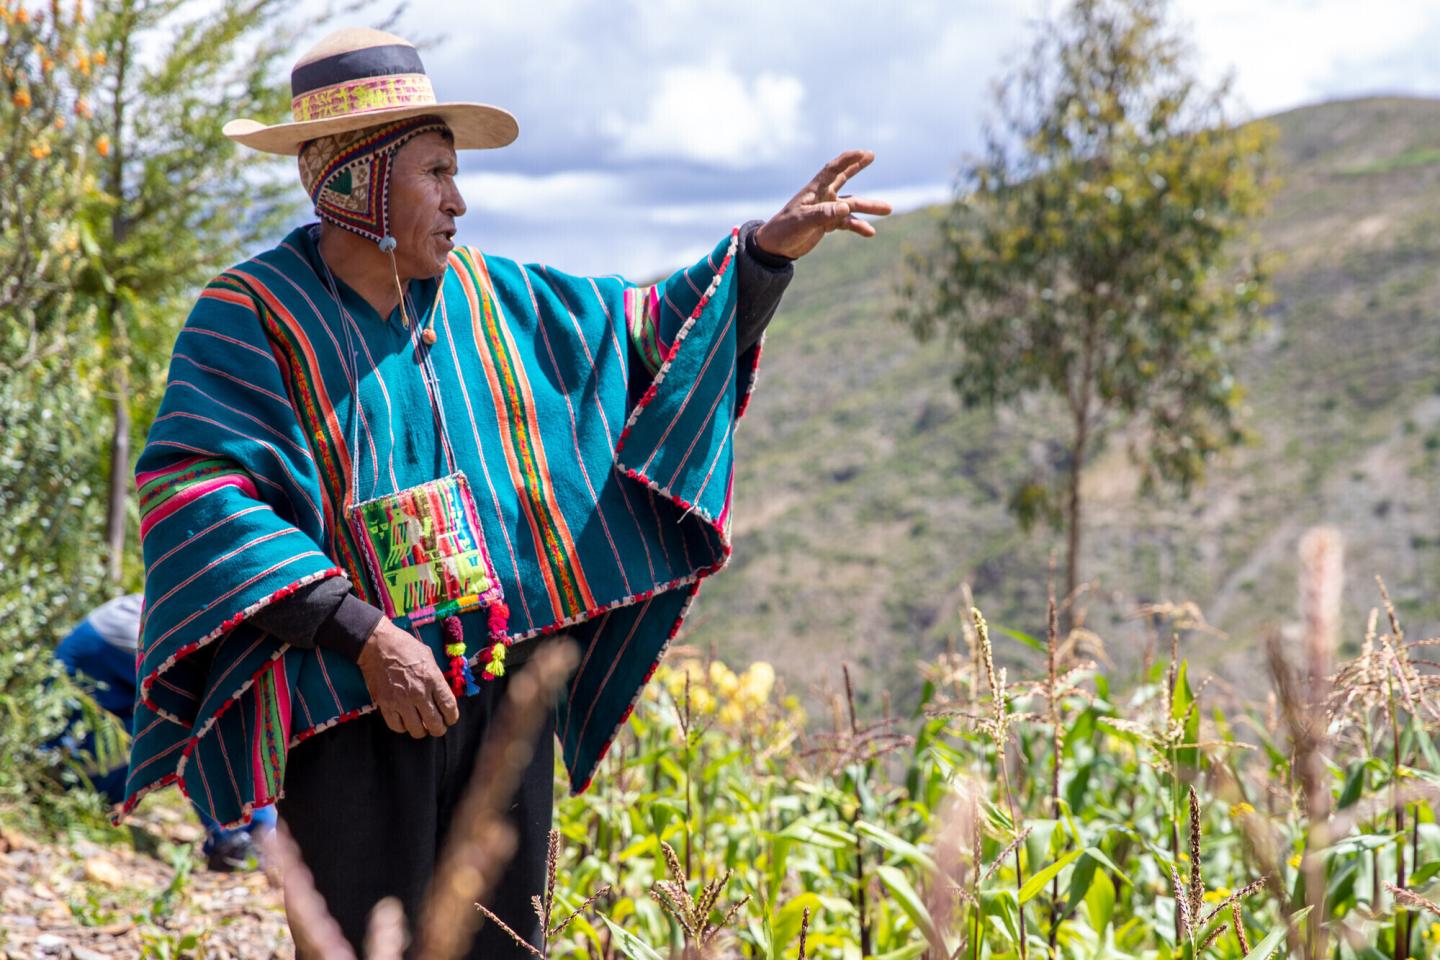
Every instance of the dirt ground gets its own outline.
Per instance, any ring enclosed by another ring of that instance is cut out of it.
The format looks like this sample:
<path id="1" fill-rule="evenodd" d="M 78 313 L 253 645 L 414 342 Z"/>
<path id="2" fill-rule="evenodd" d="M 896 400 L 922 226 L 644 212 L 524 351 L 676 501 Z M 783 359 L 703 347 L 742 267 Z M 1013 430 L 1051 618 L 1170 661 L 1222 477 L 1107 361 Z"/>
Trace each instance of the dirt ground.
<path id="1" fill-rule="evenodd" d="M 292 959 L 294 955 L 279 896 L 261 872 L 218 873 L 208 871 L 198 849 L 204 832 L 184 807 L 148 803 L 110 844 L 80 837 L 57 843 L 40 843 L 13 830 L 0 827 L 0 956 L 8 960 L 95 960 L 100 957 L 173 959 L 182 956 L 240 960 Z"/>

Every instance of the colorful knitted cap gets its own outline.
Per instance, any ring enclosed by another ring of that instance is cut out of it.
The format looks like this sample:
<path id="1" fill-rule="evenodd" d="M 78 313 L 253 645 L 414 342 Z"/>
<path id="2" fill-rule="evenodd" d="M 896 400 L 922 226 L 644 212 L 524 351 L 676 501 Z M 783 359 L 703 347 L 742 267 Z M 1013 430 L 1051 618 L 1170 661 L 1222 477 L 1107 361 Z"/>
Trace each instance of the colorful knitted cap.
<path id="1" fill-rule="evenodd" d="M 321 218 L 382 245 L 390 235 L 389 186 L 394 156 L 403 145 L 421 134 L 434 131 L 449 133 L 447 125 L 436 116 L 419 116 L 361 130 L 345 132 L 308 141 L 299 153 L 299 166 L 302 183 Z"/>

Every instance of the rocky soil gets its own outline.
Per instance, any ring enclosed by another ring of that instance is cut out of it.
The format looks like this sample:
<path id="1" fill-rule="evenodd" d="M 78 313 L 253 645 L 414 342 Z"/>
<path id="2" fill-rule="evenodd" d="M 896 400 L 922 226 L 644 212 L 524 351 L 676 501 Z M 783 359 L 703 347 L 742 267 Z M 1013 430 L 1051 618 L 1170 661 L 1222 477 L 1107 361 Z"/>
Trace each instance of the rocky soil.
<path id="1" fill-rule="evenodd" d="M 261 871 L 221 873 L 208 871 L 199 852 L 202 830 L 184 809 L 147 804 L 126 831 L 116 831 L 111 843 L 78 837 L 56 843 L 41 843 L 13 829 L 0 826 L 0 956 L 8 960 L 94 960 L 101 957 L 170 959 L 182 956 L 242 960 L 292 959 L 294 955 L 279 895 Z"/>

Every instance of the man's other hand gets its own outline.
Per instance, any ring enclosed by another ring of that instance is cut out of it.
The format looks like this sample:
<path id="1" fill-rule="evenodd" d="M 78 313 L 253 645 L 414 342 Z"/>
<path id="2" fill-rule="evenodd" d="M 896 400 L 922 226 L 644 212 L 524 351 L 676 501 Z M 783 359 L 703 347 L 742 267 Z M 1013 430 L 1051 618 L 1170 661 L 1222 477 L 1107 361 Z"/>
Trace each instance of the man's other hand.
<path id="1" fill-rule="evenodd" d="M 889 215 L 892 209 L 888 202 L 839 194 L 845 184 L 874 160 L 874 152 L 850 149 L 834 158 L 777 213 L 757 229 L 753 239 L 762 251 L 792 259 L 804 256 L 816 246 L 827 232 L 846 230 L 864 237 L 874 237 L 876 230 L 855 214 Z"/>
<path id="2" fill-rule="evenodd" d="M 368 689 L 387 726 L 396 733 L 408 733 L 419 740 L 427 735 L 440 736 L 459 719 L 456 700 L 428 647 L 415 637 L 397 627 L 387 618 L 381 618 L 363 646 L 357 661 Z"/>

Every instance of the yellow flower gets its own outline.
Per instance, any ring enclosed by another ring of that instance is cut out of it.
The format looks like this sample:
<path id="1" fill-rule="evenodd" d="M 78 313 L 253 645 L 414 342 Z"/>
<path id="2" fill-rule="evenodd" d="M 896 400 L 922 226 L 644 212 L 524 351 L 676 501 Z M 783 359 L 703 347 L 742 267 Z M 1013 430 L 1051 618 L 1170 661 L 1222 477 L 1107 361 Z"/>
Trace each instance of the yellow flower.
<path id="1" fill-rule="evenodd" d="M 108 136 L 103 135 L 96 141 L 96 149 L 101 157 L 108 157 L 110 153 L 110 142 Z"/>
<path id="2" fill-rule="evenodd" d="M 1302 862 L 1302 856 L 1300 853 L 1296 853 L 1287 859 L 1287 864 L 1292 868 L 1298 869 Z"/>
<path id="3" fill-rule="evenodd" d="M 668 693 L 677 700 L 683 698 L 687 675 L 689 677 L 693 701 L 695 689 L 703 685 L 705 681 L 704 672 L 698 661 L 692 660 L 683 660 L 671 667 L 664 667 L 659 679 Z"/>
<path id="4" fill-rule="evenodd" d="M 92 56 L 91 59 L 96 66 L 104 66 L 107 58 L 104 50 L 96 50 Z"/>
<path id="5" fill-rule="evenodd" d="M 739 680 L 729 668 L 719 661 L 712 661 L 709 668 L 709 679 L 712 686 L 724 697 L 732 697 L 738 688 Z"/>
<path id="6" fill-rule="evenodd" d="M 1230 817 L 1237 818 L 1255 813 L 1255 808 L 1249 803 L 1243 801 L 1230 806 Z"/>
<path id="7" fill-rule="evenodd" d="M 16 106 L 23 110 L 28 110 L 32 104 L 32 97 L 27 89 L 22 88 L 15 93 L 13 97 L 13 101 Z"/>
<path id="8" fill-rule="evenodd" d="M 30 152 L 32 157 L 36 159 L 43 159 L 49 156 L 51 152 L 51 146 L 47 143 L 42 141 L 38 141 L 31 145 Z"/>
<path id="9" fill-rule="evenodd" d="M 747 714 L 741 703 L 732 700 L 726 703 L 719 711 L 718 719 L 724 725 L 731 727 L 737 727 L 743 724 Z"/>
<path id="10" fill-rule="evenodd" d="M 761 660 L 751 664 L 740 679 L 739 695 L 751 704 L 758 705 L 768 701 L 773 688 L 775 673 L 771 665 Z"/>

